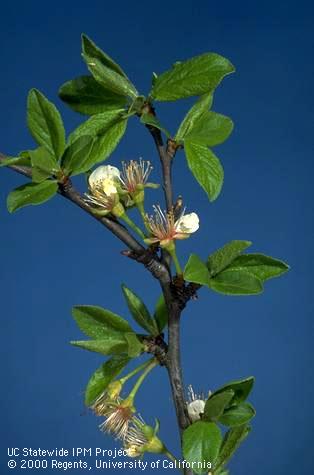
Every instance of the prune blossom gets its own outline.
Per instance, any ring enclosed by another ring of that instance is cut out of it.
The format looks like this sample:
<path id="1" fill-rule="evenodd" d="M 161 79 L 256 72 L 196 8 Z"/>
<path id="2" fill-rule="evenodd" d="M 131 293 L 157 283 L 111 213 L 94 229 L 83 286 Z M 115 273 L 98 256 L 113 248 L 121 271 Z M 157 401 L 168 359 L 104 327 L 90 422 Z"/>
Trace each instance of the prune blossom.
<path id="1" fill-rule="evenodd" d="M 146 221 L 147 227 L 151 235 L 151 237 L 145 239 L 145 242 L 149 244 L 159 243 L 161 247 L 167 247 L 171 241 L 179 239 L 185 239 L 195 232 L 199 229 L 199 219 L 197 214 L 193 212 L 185 215 L 184 211 L 178 219 L 175 219 L 173 211 L 167 213 L 162 211 L 161 206 L 154 206 L 154 210 L 155 214 L 151 216 L 146 215 Z"/>
<path id="2" fill-rule="evenodd" d="M 190 385 L 188 388 L 188 399 L 187 403 L 186 401 L 188 414 L 191 421 L 194 422 L 201 419 L 201 416 L 204 412 L 204 410 L 206 402 L 204 394 L 197 395 L 194 391 L 192 386 Z M 209 390 L 208 397 L 209 397 L 211 393 Z"/>
<path id="3" fill-rule="evenodd" d="M 159 186 L 152 183 L 147 183 L 148 178 L 153 168 L 149 161 L 145 161 L 140 158 L 139 161 L 131 160 L 128 162 L 122 162 L 122 171 L 120 175 L 120 179 L 121 183 L 123 189 L 129 193 L 132 194 L 139 190 L 141 190 L 145 187 L 154 187 L 152 188 Z"/>
<path id="4" fill-rule="evenodd" d="M 110 165 L 105 165 L 97 168 L 92 172 L 88 179 L 89 189 L 89 193 L 85 193 L 86 201 L 102 209 L 105 214 L 112 212 L 114 208 L 119 202 L 118 188 L 119 184 L 120 172 L 118 168 Z"/>

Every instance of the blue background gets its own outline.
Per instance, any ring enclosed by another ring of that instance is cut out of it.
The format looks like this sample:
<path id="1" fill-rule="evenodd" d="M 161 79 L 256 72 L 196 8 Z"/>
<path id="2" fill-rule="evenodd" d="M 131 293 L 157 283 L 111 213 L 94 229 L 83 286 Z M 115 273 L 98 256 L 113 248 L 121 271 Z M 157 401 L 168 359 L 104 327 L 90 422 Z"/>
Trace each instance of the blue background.
<path id="1" fill-rule="evenodd" d="M 252 433 L 230 465 L 232 474 L 306 475 L 314 469 L 312 432 L 313 382 L 313 322 L 312 264 L 313 260 L 313 142 L 313 9 L 310 1 L 216 2 L 108 2 L 91 0 L 87 2 L 7 2 L 1 6 L 1 39 L 0 113 L 1 151 L 12 155 L 34 145 L 25 125 L 26 96 L 30 87 L 37 87 L 60 107 L 68 132 L 84 119 L 65 107 L 57 97 L 57 89 L 66 80 L 86 72 L 80 56 L 80 33 L 85 32 L 121 64 L 140 91 L 148 92 L 152 71 L 163 72 L 174 62 L 207 51 L 215 51 L 229 58 L 237 66 L 237 73 L 225 79 L 217 91 L 213 109 L 233 117 L 236 129 L 228 142 L 216 149 L 225 167 L 225 182 L 222 194 L 214 204 L 209 204 L 205 195 L 188 173 L 182 152 L 175 159 L 175 192 L 183 194 L 188 210 L 199 213 L 201 224 L 200 231 L 177 247 L 183 263 L 195 249 L 203 257 L 231 239 L 248 239 L 254 242 L 252 250 L 285 259 L 293 270 L 283 278 L 267 283 L 264 295 L 253 297 L 225 297 L 201 289 L 198 301 L 189 304 L 182 321 L 183 359 L 186 385 L 192 383 L 196 390 L 215 389 L 229 380 L 256 375 L 256 385 L 251 399 L 258 410 Z M 157 283 L 150 279 L 142 268 L 118 254 L 125 247 L 88 216 L 60 197 L 40 207 L 29 207 L 9 216 L 4 202 L 9 191 L 26 180 L 8 170 L 0 170 L 1 266 L 1 413 L 1 474 L 14 473 L 7 468 L 7 447 L 104 447 L 120 447 L 97 430 L 98 420 L 83 407 L 83 391 L 89 376 L 103 360 L 100 356 L 69 346 L 69 340 L 82 338 L 69 312 L 73 304 L 99 304 L 129 318 L 119 285 L 124 282 L 145 298 L 151 309 L 159 295 Z M 154 415 L 161 419 L 161 435 L 171 450 L 178 451 L 177 429 L 165 371 L 158 368 L 145 383 L 137 399 L 138 409 L 149 423 Z M 120 160 L 141 157 L 158 162 L 149 134 L 134 120 L 109 162 L 118 165 Z M 164 124 L 174 132 L 190 102 L 157 105 L 159 114 Z M 151 191 L 150 201 L 162 202 L 162 192 Z M 15 473 L 34 473 L 17 469 Z M 159 179 L 157 169 L 152 178 Z"/>

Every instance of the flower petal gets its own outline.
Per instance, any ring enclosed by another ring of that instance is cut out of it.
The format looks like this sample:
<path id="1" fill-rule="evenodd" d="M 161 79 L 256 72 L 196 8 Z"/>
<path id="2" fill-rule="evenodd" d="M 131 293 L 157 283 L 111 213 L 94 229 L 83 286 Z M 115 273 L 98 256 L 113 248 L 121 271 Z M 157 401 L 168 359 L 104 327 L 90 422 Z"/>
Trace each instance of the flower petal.
<path id="1" fill-rule="evenodd" d="M 112 179 L 108 178 L 102 181 L 102 189 L 105 194 L 105 195 L 109 196 L 114 195 L 118 193 L 118 190 L 116 184 Z"/>
<path id="2" fill-rule="evenodd" d="M 92 189 L 98 183 L 108 179 L 115 180 L 115 179 L 119 179 L 120 175 L 120 173 L 119 169 L 113 166 L 109 165 L 103 165 L 105 166 L 100 166 L 95 169 L 91 174 L 89 177 L 89 184 Z"/>
<path id="3" fill-rule="evenodd" d="M 181 216 L 176 222 L 175 225 L 176 231 L 179 233 L 185 233 L 190 234 L 196 232 L 199 228 L 199 219 L 197 214 L 193 212 L 189 214 Z"/>
<path id="4" fill-rule="evenodd" d="M 188 413 L 189 416 L 192 422 L 194 422 L 201 419 L 200 414 L 204 413 L 205 403 L 205 401 L 200 399 L 196 399 L 189 403 L 187 407 Z"/>

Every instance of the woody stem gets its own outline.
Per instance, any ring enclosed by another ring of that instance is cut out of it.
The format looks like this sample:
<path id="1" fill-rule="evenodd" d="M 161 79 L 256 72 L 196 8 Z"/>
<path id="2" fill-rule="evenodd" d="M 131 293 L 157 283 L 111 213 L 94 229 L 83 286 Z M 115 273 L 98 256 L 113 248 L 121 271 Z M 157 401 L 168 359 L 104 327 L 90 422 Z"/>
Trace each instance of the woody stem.
<path id="1" fill-rule="evenodd" d="M 159 279 L 161 284 L 165 300 L 168 310 L 168 346 L 167 361 L 166 365 L 168 372 L 177 418 L 181 439 L 183 431 L 190 423 L 186 406 L 180 352 L 180 318 L 182 310 L 182 306 L 172 291 L 172 282 L 166 283 Z M 173 197 L 171 175 L 172 162 L 175 152 L 175 148 L 172 155 L 169 153 L 163 142 L 160 130 L 153 126 L 147 126 L 154 140 L 160 160 L 162 168 L 164 193 L 168 212 L 173 211 Z M 174 261 L 177 272 L 183 274 L 180 265 L 175 254 L 176 262 Z M 193 475 L 193 470 L 184 467 L 184 475 Z M 165 262 L 169 265 L 169 260 L 165 259 Z M 155 115 L 153 108 L 152 113 Z"/>

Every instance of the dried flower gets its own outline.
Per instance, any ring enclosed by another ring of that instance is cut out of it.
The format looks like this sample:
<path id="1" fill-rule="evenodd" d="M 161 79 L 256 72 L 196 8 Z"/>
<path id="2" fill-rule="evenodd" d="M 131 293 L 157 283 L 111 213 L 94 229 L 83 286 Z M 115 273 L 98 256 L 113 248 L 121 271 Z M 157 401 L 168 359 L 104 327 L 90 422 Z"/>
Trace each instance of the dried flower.
<path id="1" fill-rule="evenodd" d="M 126 405 L 126 400 L 117 399 L 117 402 L 113 403 L 107 407 L 107 409 L 104 415 L 106 418 L 104 422 L 100 426 L 101 430 L 105 432 L 109 433 L 113 435 L 119 439 L 124 439 L 128 431 L 129 425 L 133 417 L 135 411 L 133 406 L 128 403 Z"/>
<path id="2" fill-rule="evenodd" d="M 116 396 L 116 395 L 120 388 L 112 386 L 101 394 L 96 400 L 93 405 L 92 408 L 97 415 L 105 417 L 105 419 L 99 426 L 102 431 L 109 433 L 120 439 L 124 439 L 128 430 L 130 421 L 132 420 L 135 410 L 132 400 L 126 399 L 124 400 Z"/>
<path id="3" fill-rule="evenodd" d="M 156 435 L 159 425 L 157 421 L 155 428 L 148 426 L 140 416 L 138 417 L 134 416 L 125 438 L 125 451 L 129 457 L 137 457 L 141 455 L 145 452 L 158 453 L 163 453 L 165 450 L 165 446 Z"/>
<path id="4" fill-rule="evenodd" d="M 206 402 L 204 394 L 197 395 L 194 391 L 192 386 L 190 385 L 188 388 L 188 401 L 186 402 L 187 406 L 188 414 L 192 422 L 194 422 L 201 419 L 201 415 L 204 413 L 205 404 Z M 209 390 L 208 397 L 209 397 L 211 393 Z"/>
<path id="5" fill-rule="evenodd" d="M 198 230 L 199 226 L 199 219 L 196 213 L 191 213 L 184 216 L 184 210 L 179 218 L 175 220 L 173 211 L 166 213 L 161 210 L 160 206 L 154 206 L 155 216 L 146 216 L 146 220 L 147 226 L 152 236 L 152 237 L 145 239 L 148 244 L 157 243 L 159 242 L 162 247 L 166 247 L 172 241 L 176 239 L 185 239 Z"/>

